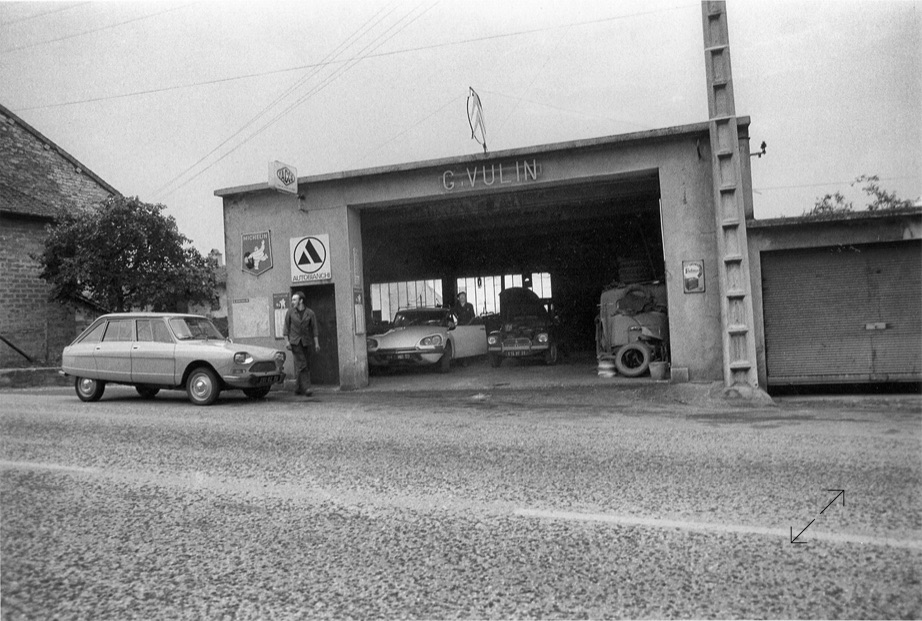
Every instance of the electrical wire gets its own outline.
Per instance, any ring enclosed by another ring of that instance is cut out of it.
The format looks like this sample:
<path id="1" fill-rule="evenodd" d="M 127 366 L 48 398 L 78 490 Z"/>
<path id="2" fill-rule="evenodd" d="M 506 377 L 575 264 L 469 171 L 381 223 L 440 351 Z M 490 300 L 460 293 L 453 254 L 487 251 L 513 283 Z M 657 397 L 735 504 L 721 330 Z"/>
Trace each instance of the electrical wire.
<path id="1" fill-rule="evenodd" d="M 753 191 L 779 190 L 784 189 L 797 189 L 828 186 L 840 186 L 844 184 L 850 185 L 854 183 L 854 179 L 844 181 L 833 181 L 809 184 L 794 185 L 776 186 L 753 188 Z M 917 177 L 907 176 L 897 176 L 895 177 L 882 177 L 878 179 L 881 181 L 901 180 L 910 179 L 914 179 Z"/>
<path id="2" fill-rule="evenodd" d="M 230 155 L 235 151 L 273 125 L 291 111 L 325 88 L 336 79 L 367 57 L 364 55 L 360 55 L 346 65 L 338 69 L 294 103 L 290 105 L 257 130 L 253 132 L 243 140 L 214 161 L 165 194 L 167 196 L 180 189 Z M 398 30 L 392 34 L 387 34 L 396 27 L 422 4 L 418 5 L 362 49 L 360 54 L 380 40 L 374 48 L 379 48 L 421 17 L 438 3 L 434 2 L 431 6 L 412 19 L 400 26 Z M 177 178 L 181 177 L 190 172 L 194 166 L 180 173 Z"/>
<path id="3" fill-rule="evenodd" d="M 155 197 L 159 195 L 181 178 L 262 117 L 274 106 L 301 85 L 319 72 L 321 68 L 326 66 L 326 61 L 336 56 L 347 49 L 357 40 L 393 13 L 395 9 L 392 9 L 380 18 L 378 16 L 388 8 L 384 7 L 375 13 L 358 28 L 326 55 L 322 61 L 316 64 L 316 69 L 307 75 L 303 76 L 290 86 L 230 136 L 191 165 L 153 192 Z"/>
<path id="4" fill-rule="evenodd" d="M 44 12 L 21 18 L 0 22 L 0 26 L 8 26 L 38 18 L 39 18 L 66 11 L 91 3 L 92 2 L 81 2 L 79 3 L 73 4 L 53 10 Z"/>
<path id="5" fill-rule="evenodd" d="M 16 108 L 14 112 L 19 112 L 83 104 L 137 96 L 141 96 L 241 80 L 258 78 L 312 68 L 322 67 L 327 64 L 346 63 L 356 60 L 356 56 L 351 58 L 316 63 L 210 80 L 181 85 L 175 85 L 126 93 L 35 106 Z M 558 29 L 594 25 L 634 17 L 641 17 L 656 13 L 686 9 L 698 5 L 684 5 L 675 7 L 626 15 L 572 23 L 543 28 L 531 29 L 428 45 L 405 48 L 366 55 L 361 59 L 378 58 L 482 42 L 492 40 L 529 35 Z"/>
<path id="6" fill-rule="evenodd" d="M 145 20 L 188 7 L 196 3 L 189 3 L 151 14 L 94 29 L 57 38 L 20 46 L 13 47 L 0 50 L 0 53 L 9 53 L 29 49 L 43 45 L 54 43 L 79 37 L 111 29 L 136 22 Z"/>

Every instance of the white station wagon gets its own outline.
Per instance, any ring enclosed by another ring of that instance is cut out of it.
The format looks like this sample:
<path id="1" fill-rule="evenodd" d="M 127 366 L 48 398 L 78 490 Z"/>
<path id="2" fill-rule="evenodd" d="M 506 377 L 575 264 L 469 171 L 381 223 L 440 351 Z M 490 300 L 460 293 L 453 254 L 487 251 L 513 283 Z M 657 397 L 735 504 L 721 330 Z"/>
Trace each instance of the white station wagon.
<path id="1" fill-rule="evenodd" d="M 75 377 L 75 391 L 82 401 L 98 401 L 102 396 L 107 383 L 132 385 L 143 398 L 152 398 L 162 389 L 186 390 L 190 401 L 197 405 L 210 405 L 216 401 L 221 391 L 227 389 L 241 389 L 249 398 L 260 399 L 267 395 L 272 385 L 284 381 L 285 352 L 258 346 L 236 344 L 225 338 L 207 318 L 198 315 L 163 313 L 117 313 L 101 316 L 63 350 L 61 374 Z"/>

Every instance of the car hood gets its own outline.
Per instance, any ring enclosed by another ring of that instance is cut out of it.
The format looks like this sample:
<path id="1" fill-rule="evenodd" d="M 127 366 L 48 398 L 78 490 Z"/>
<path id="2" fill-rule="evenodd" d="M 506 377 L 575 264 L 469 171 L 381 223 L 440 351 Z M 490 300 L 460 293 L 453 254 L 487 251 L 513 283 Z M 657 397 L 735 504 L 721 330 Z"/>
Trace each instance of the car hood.
<path id="1" fill-rule="evenodd" d="M 276 353 L 281 350 L 256 345 L 211 339 L 206 340 L 184 340 L 177 343 L 179 347 L 187 347 L 201 348 L 204 350 L 223 350 L 233 353 L 245 351 L 250 354 L 255 358 L 273 359 Z"/>
<path id="2" fill-rule="evenodd" d="M 370 338 L 378 342 L 378 348 L 414 347 L 421 338 L 435 334 L 446 335 L 448 330 L 446 327 L 436 326 L 409 326 L 401 328 L 394 328 L 383 334 L 371 336 Z"/>

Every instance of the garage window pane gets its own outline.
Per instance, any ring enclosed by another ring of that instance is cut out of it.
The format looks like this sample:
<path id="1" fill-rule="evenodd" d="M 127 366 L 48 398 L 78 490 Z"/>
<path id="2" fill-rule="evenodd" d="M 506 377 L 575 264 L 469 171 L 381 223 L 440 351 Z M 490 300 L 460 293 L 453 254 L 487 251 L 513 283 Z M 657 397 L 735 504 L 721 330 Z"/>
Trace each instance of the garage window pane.
<path id="1" fill-rule="evenodd" d="M 552 298 L 551 281 L 550 273 L 532 273 L 532 289 L 540 298 L 547 299 Z"/>
<path id="2" fill-rule="evenodd" d="M 370 286 L 372 310 L 373 314 L 376 318 L 380 314 L 380 321 L 391 321 L 398 311 L 403 308 L 428 307 L 442 307 L 442 282 L 439 278 L 430 280 L 406 281 L 387 283 L 374 283 Z"/>

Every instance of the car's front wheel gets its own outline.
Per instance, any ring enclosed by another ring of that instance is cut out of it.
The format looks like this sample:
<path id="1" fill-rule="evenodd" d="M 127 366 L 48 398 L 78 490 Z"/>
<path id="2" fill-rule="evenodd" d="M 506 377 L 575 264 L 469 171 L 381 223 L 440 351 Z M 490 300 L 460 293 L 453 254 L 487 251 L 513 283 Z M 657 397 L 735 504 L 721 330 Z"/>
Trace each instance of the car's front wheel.
<path id="1" fill-rule="evenodd" d="M 270 387 L 267 386 L 265 387 L 247 388 L 243 389 L 244 394 L 250 399 L 256 400 L 261 399 L 268 395 L 270 391 Z"/>
<path id="2" fill-rule="evenodd" d="M 144 399 L 152 399 L 159 393 L 160 389 L 158 388 L 147 386 L 136 386 L 136 390 L 139 395 Z"/>
<path id="3" fill-rule="evenodd" d="M 94 402 L 99 400 L 103 395 L 105 388 L 105 382 L 88 378 L 77 377 L 75 381 L 75 390 L 78 397 L 85 402 Z"/>
<path id="4" fill-rule="evenodd" d="M 217 399 L 220 393 L 220 384 L 218 378 L 212 370 L 206 367 L 198 367 L 191 372 L 188 378 L 186 387 L 189 400 L 196 405 L 206 406 L 214 403 Z"/>

